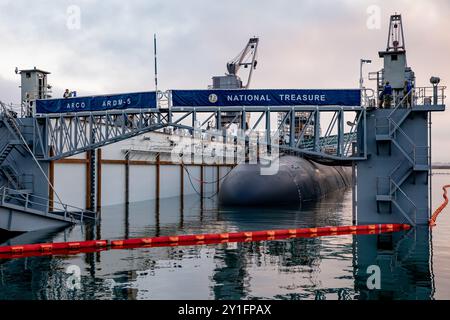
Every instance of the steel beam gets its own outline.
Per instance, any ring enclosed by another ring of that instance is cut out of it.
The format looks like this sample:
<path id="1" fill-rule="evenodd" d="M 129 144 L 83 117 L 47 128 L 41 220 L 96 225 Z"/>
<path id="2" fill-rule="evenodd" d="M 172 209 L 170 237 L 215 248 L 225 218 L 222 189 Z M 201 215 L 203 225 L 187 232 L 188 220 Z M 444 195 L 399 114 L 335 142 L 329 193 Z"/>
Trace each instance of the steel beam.
<path id="1" fill-rule="evenodd" d="M 267 135 L 267 144 L 271 144 L 271 114 L 286 113 L 278 132 L 290 118 L 289 132 L 290 142 L 288 146 L 281 146 L 287 150 L 335 161 L 346 161 L 356 159 L 345 152 L 345 146 L 354 142 L 358 141 L 358 145 L 365 145 L 365 141 L 359 141 L 366 134 L 358 134 L 358 130 L 365 130 L 365 110 L 361 107 L 349 107 L 329 106 L 325 107 L 311 106 L 295 106 L 291 107 L 232 107 L 220 108 L 200 107 L 161 109 L 157 111 L 151 110 L 133 110 L 53 115 L 35 117 L 34 142 L 33 149 L 42 149 L 40 160 L 58 160 L 137 136 L 141 134 L 162 129 L 167 127 L 184 128 L 192 131 L 196 129 L 204 131 L 203 126 L 214 116 L 218 125 L 221 121 L 221 112 L 236 112 L 236 117 L 241 117 L 241 123 L 242 129 L 247 129 L 247 114 L 257 114 L 257 120 L 254 130 L 266 116 L 265 128 L 270 134 Z M 309 125 L 313 125 L 314 133 L 313 145 L 308 147 L 302 144 L 304 133 L 297 137 L 295 130 L 295 117 L 298 112 L 310 113 Z M 355 134 L 351 136 L 344 135 L 344 116 L 345 112 L 362 112 L 363 115 L 358 123 Z M 324 136 L 321 136 L 321 124 L 320 120 L 322 113 L 334 113 L 333 119 Z M 331 155 L 322 150 L 321 146 L 331 147 L 337 150 L 337 154 Z M 330 135 L 337 123 L 338 127 L 338 134 L 337 139 Z M 187 125 L 181 122 L 191 116 L 193 121 Z M 197 120 L 202 120 L 202 127 L 196 128 Z M 48 151 L 51 146 L 55 154 L 50 155 Z M 360 154 L 359 159 L 366 156 Z M 176 115 L 181 115 L 177 119 Z"/>

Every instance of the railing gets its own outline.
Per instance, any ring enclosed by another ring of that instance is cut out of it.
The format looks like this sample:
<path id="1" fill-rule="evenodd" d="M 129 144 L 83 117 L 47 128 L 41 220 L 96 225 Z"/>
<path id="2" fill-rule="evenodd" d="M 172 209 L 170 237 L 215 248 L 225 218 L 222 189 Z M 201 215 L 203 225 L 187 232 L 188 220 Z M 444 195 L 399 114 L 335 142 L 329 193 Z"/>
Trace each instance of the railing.
<path id="1" fill-rule="evenodd" d="M 343 145 L 344 152 L 344 156 L 348 156 L 353 154 L 352 143 L 357 142 L 357 132 L 344 133 L 344 147 Z M 320 137 L 319 143 L 321 150 L 325 150 L 331 147 L 337 147 L 338 141 L 338 135 L 331 135 L 333 136 Z M 310 138 L 308 139 L 304 139 L 299 145 L 300 148 L 306 150 L 313 150 L 315 145 L 315 138 Z"/>
<path id="2" fill-rule="evenodd" d="M 405 102 L 408 97 L 414 93 L 411 91 L 398 102 L 395 102 L 395 106 L 390 113 L 387 118 L 375 118 L 375 126 L 376 134 L 388 135 L 392 136 L 398 128 L 400 128 L 401 123 L 397 124 L 403 119 L 394 119 L 396 113 Z M 400 115 L 404 117 L 403 113 Z M 396 100 L 394 97 L 394 101 Z"/>
<path id="3" fill-rule="evenodd" d="M 363 88 L 361 91 L 361 98 L 362 106 L 366 108 L 373 107 L 377 106 L 376 105 L 376 95 L 374 90 L 373 89 Z M 373 105 L 372 103 L 373 100 Z"/>
<path id="4" fill-rule="evenodd" d="M 380 89 L 383 87 L 384 72 L 383 71 L 385 70 L 380 70 L 382 71 L 374 72 L 370 72 L 368 76 L 368 79 L 371 81 L 377 81 L 377 88 Z"/>
<path id="5" fill-rule="evenodd" d="M 13 115 L 11 116 L 17 117 L 18 114 L 21 113 L 21 109 L 19 105 L 13 104 L 8 105 L 0 101 L 1 109 L 0 111 L 4 112 L 7 115 Z"/>
<path id="6" fill-rule="evenodd" d="M 54 207 L 59 207 L 62 209 L 49 212 L 49 199 L 31 194 L 18 190 L 14 190 L 3 186 L 0 190 L 0 200 L 1 205 L 9 204 L 19 206 L 25 211 L 30 209 L 38 211 L 47 216 L 52 214 L 64 217 L 67 220 L 71 218 L 72 222 L 77 221 L 82 222 L 87 219 L 97 221 L 97 214 L 92 211 L 83 209 L 56 201 L 51 201 Z"/>
<path id="7" fill-rule="evenodd" d="M 407 95 L 394 91 L 393 93 L 392 100 L 394 104 L 394 109 L 390 116 L 392 116 L 396 109 L 401 108 L 408 108 L 420 106 L 440 105 L 444 105 L 446 97 L 445 92 L 447 88 L 446 86 L 437 86 L 437 88 L 433 87 L 414 87 Z M 376 97 L 377 102 L 379 102 L 380 97 Z M 411 99 L 406 100 L 409 96 Z M 435 95 L 435 89 L 437 94 Z"/>
<path id="8" fill-rule="evenodd" d="M 399 195 L 403 196 L 403 199 L 407 201 L 406 202 L 410 204 L 409 210 L 408 210 L 403 213 L 407 215 L 406 217 L 408 221 L 414 225 L 416 225 L 415 224 L 417 220 L 417 207 L 410 197 L 401 189 L 401 187 L 391 180 L 391 183 L 397 191 L 394 194 L 394 201 L 398 202 L 396 201 L 399 199 Z M 411 214 L 413 217 L 413 219 L 411 219 Z M 412 215 L 411 213 L 412 210 Z"/>
<path id="9" fill-rule="evenodd" d="M 410 163 L 402 159 L 390 173 L 388 177 L 377 177 L 377 195 L 392 196 L 397 190 L 395 185 L 401 185 L 404 181 L 408 174 L 412 169 L 410 165 L 407 164 Z"/>
<path id="10" fill-rule="evenodd" d="M 433 105 L 435 97 L 434 96 L 434 92 L 435 88 L 433 87 L 417 87 L 414 91 L 414 96 L 413 100 L 415 105 Z M 444 105 L 446 97 L 445 94 L 446 87 L 444 86 L 438 86 L 437 89 L 437 94 L 436 101 L 438 105 Z"/>
<path id="11" fill-rule="evenodd" d="M 397 127 L 396 131 L 394 131 L 393 136 L 393 140 L 397 143 L 399 147 L 405 154 L 414 166 L 415 165 L 415 161 L 414 157 L 415 155 L 415 151 L 417 147 L 410 137 L 398 126 Z"/>
<path id="12" fill-rule="evenodd" d="M 401 184 L 402 184 L 412 171 L 412 167 L 407 160 L 401 160 L 397 166 L 392 170 L 389 176 L 389 179 L 400 185 Z M 396 191 L 394 187 L 393 189 L 391 184 L 390 190 L 390 194 L 392 194 Z"/>

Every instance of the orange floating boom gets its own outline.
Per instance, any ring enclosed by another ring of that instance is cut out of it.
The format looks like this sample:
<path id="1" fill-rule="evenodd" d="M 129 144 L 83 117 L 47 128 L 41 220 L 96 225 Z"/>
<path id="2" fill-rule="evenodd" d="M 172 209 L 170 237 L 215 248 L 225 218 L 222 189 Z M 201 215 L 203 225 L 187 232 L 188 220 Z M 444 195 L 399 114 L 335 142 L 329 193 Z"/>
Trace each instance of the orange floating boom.
<path id="1" fill-rule="evenodd" d="M 411 226 L 403 224 L 385 224 L 381 225 L 351 226 L 293 229 L 230 233 L 187 235 L 158 237 L 154 238 L 144 238 L 121 240 L 109 240 L 41 244 L 21 245 L 0 247 L 0 259 L 11 259 L 35 256 L 64 255 L 76 255 L 82 253 L 98 252 L 108 250 L 162 247 L 185 246 L 207 245 L 236 242 L 249 242 L 268 241 L 299 238 L 308 238 L 343 235 L 390 233 L 410 229 Z"/>
<path id="2" fill-rule="evenodd" d="M 436 222 L 437 218 L 442 211 L 446 208 L 449 202 L 449 200 L 447 194 L 447 189 L 449 189 L 450 187 L 450 185 L 447 185 L 443 187 L 444 194 L 443 195 L 444 201 L 441 205 L 434 213 L 431 218 L 429 223 L 431 227 L 436 226 Z"/>

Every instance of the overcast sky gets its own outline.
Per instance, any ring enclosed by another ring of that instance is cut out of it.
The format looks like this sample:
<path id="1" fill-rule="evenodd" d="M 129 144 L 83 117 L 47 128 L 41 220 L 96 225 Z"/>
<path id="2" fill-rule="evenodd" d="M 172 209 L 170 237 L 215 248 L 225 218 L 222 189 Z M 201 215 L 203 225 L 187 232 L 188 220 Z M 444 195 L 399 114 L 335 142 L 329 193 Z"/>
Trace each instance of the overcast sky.
<path id="1" fill-rule="evenodd" d="M 431 74 L 440 76 L 446 86 L 450 77 L 450 42 L 449 35 L 450 0 L 426 1 L 422 0 L 366 1 L 343 0 L 339 1 L 319 0 L 292 1 L 240 0 L 215 1 L 199 0 L 110 0 L 106 1 L 94 0 L 42 0 L 38 1 L 20 0 L 0 0 L 0 99 L 7 102 L 20 101 L 19 77 L 14 74 L 15 67 L 28 68 L 35 66 L 52 72 L 50 82 L 54 87 L 55 96 L 60 96 L 64 88 L 75 90 L 81 95 L 153 90 L 153 34 L 157 32 L 159 40 L 160 89 L 202 89 L 210 85 L 212 76 L 224 74 L 226 63 L 240 52 L 250 37 L 257 35 L 261 38 L 258 68 L 252 84 L 252 88 L 358 88 L 359 58 L 370 58 L 375 61 L 366 71 L 378 71 L 382 66 L 376 52 L 385 49 L 389 15 L 396 12 L 403 14 L 409 63 L 416 73 L 419 85 L 428 85 Z M 434 116 L 434 161 L 450 161 L 450 113 Z M 378 5 L 381 11 L 381 28 L 368 28 L 367 21 L 372 17 L 366 12 L 371 5 Z M 67 10 L 72 6 L 77 6 L 81 12 L 80 28 L 67 28 L 73 17 Z"/>

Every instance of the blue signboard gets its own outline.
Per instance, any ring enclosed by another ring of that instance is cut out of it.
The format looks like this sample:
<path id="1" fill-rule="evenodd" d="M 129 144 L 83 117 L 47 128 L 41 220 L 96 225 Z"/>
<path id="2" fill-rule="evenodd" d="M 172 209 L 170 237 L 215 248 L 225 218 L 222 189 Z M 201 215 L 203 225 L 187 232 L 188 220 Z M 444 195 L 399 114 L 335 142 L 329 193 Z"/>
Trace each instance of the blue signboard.
<path id="1" fill-rule="evenodd" d="M 36 100 L 36 114 L 61 113 L 90 112 L 112 110 L 137 109 L 152 109 L 157 108 L 156 97 L 156 92 L 144 92 L 142 93 L 132 93 L 112 95 L 96 96 L 62 99 L 40 100 Z"/>
<path id="2" fill-rule="evenodd" d="M 290 90 L 178 90 L 172 91 L 172 102 L 174 107 L 202 106 L 207 107 L 215 106 L 220 107 L 243 106 L 304 106 L 361 106 L 361 90 L 300 90 L 292 89 Z"/>

